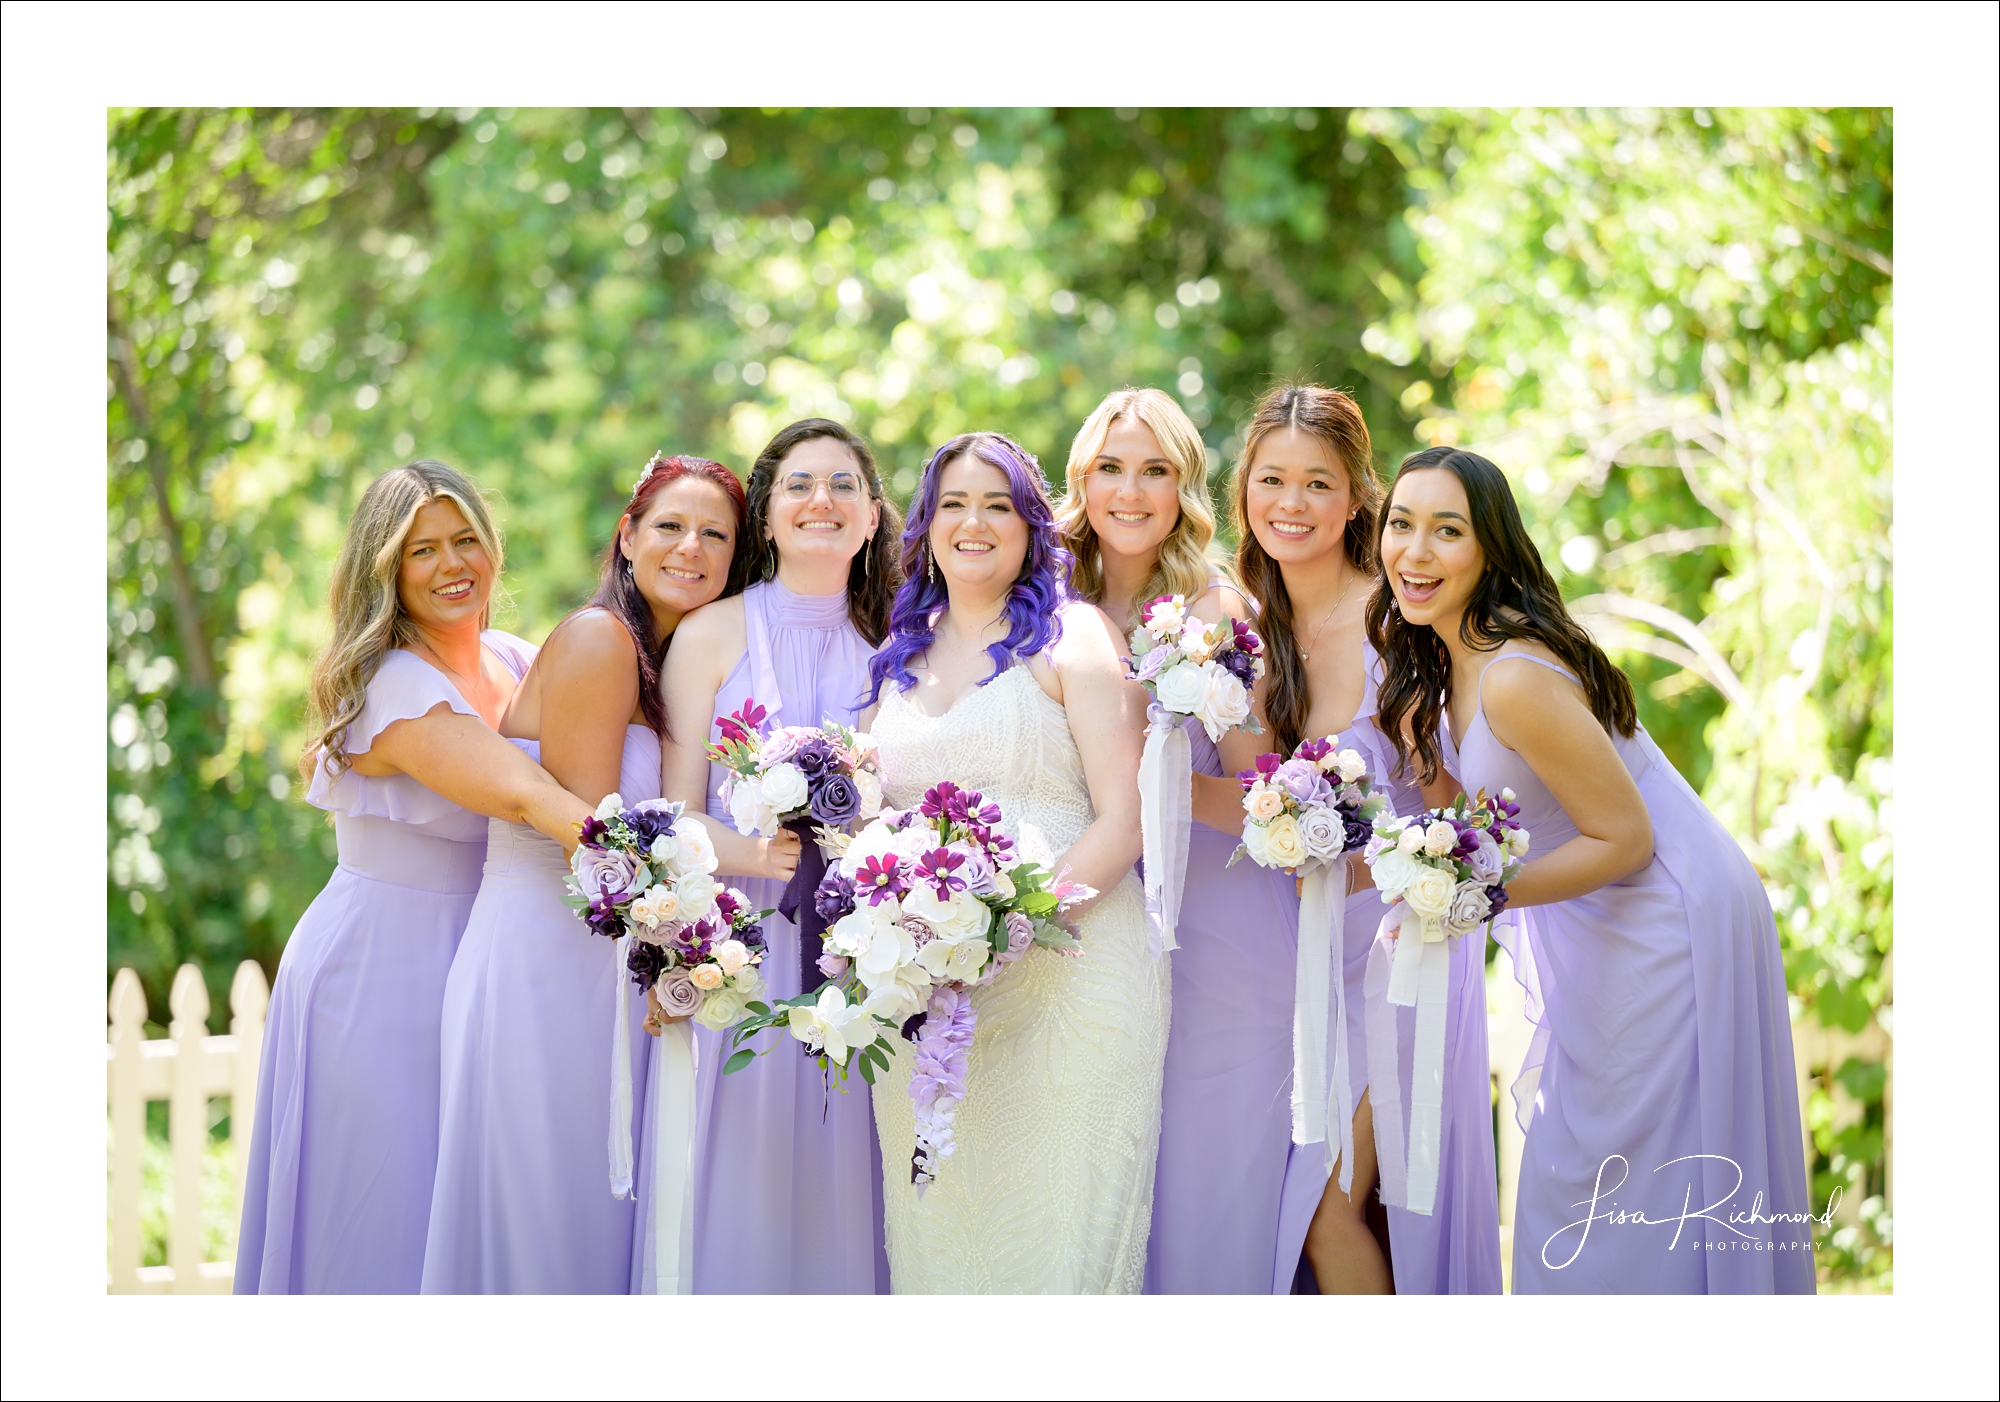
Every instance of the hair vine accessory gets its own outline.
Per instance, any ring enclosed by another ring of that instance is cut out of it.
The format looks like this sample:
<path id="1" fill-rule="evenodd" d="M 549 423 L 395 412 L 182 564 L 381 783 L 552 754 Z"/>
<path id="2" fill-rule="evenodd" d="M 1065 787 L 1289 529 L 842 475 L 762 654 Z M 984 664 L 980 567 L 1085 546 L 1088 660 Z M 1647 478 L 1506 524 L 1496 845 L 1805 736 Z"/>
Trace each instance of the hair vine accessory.
<path id="1" fill-rule="evenodd" d="M 631 489 L 631 495 L 636 495 L 656 469 L 665 463 L 667 459 L 663 453 L 656 452 L 642 469 Z"/>

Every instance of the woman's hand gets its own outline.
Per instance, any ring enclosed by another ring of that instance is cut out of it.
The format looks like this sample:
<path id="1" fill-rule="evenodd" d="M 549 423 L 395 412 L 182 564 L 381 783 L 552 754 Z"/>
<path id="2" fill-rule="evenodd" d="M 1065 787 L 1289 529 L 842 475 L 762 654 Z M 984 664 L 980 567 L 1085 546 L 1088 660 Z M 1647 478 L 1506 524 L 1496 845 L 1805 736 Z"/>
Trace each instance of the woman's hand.
<path id="1" fill-rule="evenodd" d="M 789 882 L 799 863 L 801 852 L 801 840 L 793 830 L 782 828 L 775 837 L 758 839 L 758 860 L 761 876 L 783 882 Z"/>
<path id="2" fill-rule="evenodd" d="M 646 1002 L 647 1010 L 642 1026 L 647 1033 L 655 1037 L 662 1035 L 666 1025 L 674 1022 L 685 1021 L 688 1015 L 677 1016 L 665 1014 L 657 999 L 655 987 L 649 987 L 646 991 Z"/>

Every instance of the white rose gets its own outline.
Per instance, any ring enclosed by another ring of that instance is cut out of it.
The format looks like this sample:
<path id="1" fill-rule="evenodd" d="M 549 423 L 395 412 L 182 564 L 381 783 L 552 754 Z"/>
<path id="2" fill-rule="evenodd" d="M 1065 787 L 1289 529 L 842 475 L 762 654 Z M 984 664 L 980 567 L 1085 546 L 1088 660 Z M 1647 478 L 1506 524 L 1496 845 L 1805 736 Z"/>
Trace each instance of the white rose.
<path id="1" fill-rule="evenodd" d="M 914 867 L 919 859 L 939 845 L 936 832 L 924 823 L 915 823 L 899 832 L 891 834 L 889 850 L 902 858 L 906 869 Z"/>
<path id="2" fill-rule="evenodd" d="M 1397 839 L 1397 846 L 1403 853 L 1414 856 L 1425 847 L 1425 832 L 1421 825 L 1413 822 L 1402 830 Z"/>
<path id="3" fill-rule="evenodd" d="M 728 805 L 733 825 L 744 835 L 758 834 L 767 837 L 774 836 L 778 827 L 775 812 L 765 800 L 762 785 L 754 778 L 737 777 L 733 783 L 728 798 Z"/>
<path id="4" fill-rule="evenodd" d="M 1209 661 L 1213 650 L 1208 636 L 1209 630 L 1198 618 L 1189 618 L 1184 625 L 1179 640 L 1179 646 L 1189 659 L 1198 664 Z"/>
<path id="5" fill-rule="evenodd" d="M 675 890 L 663 883 L 654 887 L 629 907 L 629 913 L 633 920 L 642 925 L 651 928 L 678 918 L 679 903 Z"/>
<path id="6" fill-rule="evenodd" d="M 621 795 L 614 792 L 606 795 L 597 807 L 594 813 L 595 818 L 601 822 L 608 822 L 619 815 L 624 807 Z"/>
<path id="7" fill-rule="evenodd" d="M 1343 783 L 1355 783 L 1367 774 L 1367 764 L 1361 755 L 1353 749 L 1343 749 L 1334 756 L 1337 774 Z"/>
<path id="8" fill-rule="evenodd" d="M 732 990 L 747 1001 L 761 996 L 766 990 L 766 985 L 758 968 L 751 964 L 745 964 L 731 979 Z"/>
<path id="9" fill-rule="evenodd" d="M 1016 894 L 1016 888 L 1010 876 L 1003 870 L 996 870 L 994 875 L 995 893 L 1002 902 L 1011 902 Z"/>
<path id="10" fill-rule="evenodd" d="M 759 776 L 764 800 L 776 814 L 782 815 L 805 807 L 809 797 L 809 787 L 803 772 L 789 762 L 775 764 Z"/>
<path id="11" fill-rule="evenodd" d="M 679 906 L 679 918 L 690 922 L 702 920 L 714 909 L 717 884 L 706 872 L 691 872 L 679 878 L 674 887 Z"/>
<path id="12" fill-rule="evenodd" d="M 1165 670 L 1156 681 L 1156 699 L 1161 706 L 1172 713 L 1190 715 L 1196 714 L 1209 690 L 1208 678 L 1200 666 L 1191 662 L 1181 662 Z"/>
<path id="13" fill-rule="evenodd" d="M 747 999 L 736 989 L 725 987 L 706 994 L 700 1007 L 694 1015 L 695 1022 L 712 1031 L 721 1031 L 743 1020 L 747 1012 Z"/>
<path id="14" fill-rule="evenodd" d="M 1243 803 L 1246 812 L 1251 818 L 1260 822 L 1266 822 L 1285 811 L 1284 795 L 1268 785 L 1259 780 L 1245 796 Z"/>
<path id="15" fill-rule="evenodd" d="M 1202 668 L 1208 679 L 1208 687 L 1197 713 L 1211 739 L 1219 739 L 1222 734 L 1243 724 L 1248 718 L 1250 711 L 1248 692 L 1237 678 L 1214 662 L 1205 662 Z"/>
<path id="16" fill-rule="evenodd" d="M 1421 869 L 1414 858 L 1397 847 L 1391 846 L 1379 851 L 1371 865 L 1375 886 L 1390 900 L 1399 899 Z"/>
<path id="17" fill-rule="evenodd" d="M 862 1004 L 863 1011 L 871 1017 L 883 1017 L 898 1023 L 905 1021 L 923 1008 L 925 997 L 897 981 L 869 991 Z"/>
<path id="18" fill-rule="evenodd" d="M 922 918 L 945 939 L 964 938 L 984 934 L 990 924 L 991 912 L 982 901 L 964 892 L 956 892 L 947 900 L 940 900 L 930 882 L 920 881 L 901 903 L 904 912 Z"/>
<path id="19" fill-rule="evenodd" d="M 1180 596 L 1174 596 L 1169 600 L 1155 604 L 1146 620 L 1145 628 L 1156 637 L 1163 640 L 1171 638 L 1182 630 L 1187 620 L 1187 615 Z"/>
<path id="20" fill-rule="evenodd" d="M 1245 823 L 1242 835 L 1242 842 L 1248 856 L 1259 865 L 1267 867 L 1274 865 L 1269 855 L 1268 828 L 1264 825 L 1255 822 Z"/>
<path id="21" fill-rule="evenodd" d="M 1457 845 L 1459 840 L 1457 831 L 1450 822 L 1436 821 L 1429 824 L 1424 833 L 1424 849 L 1432 856 L 1443 857 L 1451 853 Z"/>
<path id="22" fill-rule="evenodd" d="M 710 835 L 700 822 L 686 821 L 678 830 L 679 849 L 675 861 L 676 870 L 683 875 L 694 873 L 709 874 L 717 868 L 718 861 Z"/>
<path id="23" fill-rule="evenodd" d="M 734 979 L 748 964 L 749 950 L 740 940 L 727 939 L 714 946 L 713 957 L 725 976 Z"/>
<path id="24" fill-rule="evenodd" d="M 871 858 L 877 858 L 894 850 L 895 834 L 885 822 L 873 821 L 854 834 L 839 860 L 838 868 L 842 875 L 852 878 L 862 865 Z"/>
<path id="25" fill-rule="evenodd" d="M 1440 919 L 1449 912 L 1458 883 L 1454 874 L 1437 867 L 1424 866 L 1404 890 L 1402 898 L 1411 909 L 1424 919 L 1427 924 Z"/>
<path id="26" fill-rule="evenodd" d="M 662 833 L 655 838 L 649 850 L 649 855 L 653 863 L 664 869 L 670 866 L 679 854 L 681 840 L 673 833 Z"/>
<path id="27" fill-rule="evenodd" d="M 872 822 L 879 814 L 882 801 L 882 790 L 879 778 L 869 770 L 857 770 L 851 777 L 860 798 L 860 803 L 855 820 L 862 823 Z"/>
<path id="28" fill-rule="evenodd" d="M 1308 854 L 1304 839 L 1296 819 L 1285 813 L 1266 825 L 1265 831 L 1267 852 L 1272 866 L 1288 869 L 1295 868 L 1307 859 Z"/>

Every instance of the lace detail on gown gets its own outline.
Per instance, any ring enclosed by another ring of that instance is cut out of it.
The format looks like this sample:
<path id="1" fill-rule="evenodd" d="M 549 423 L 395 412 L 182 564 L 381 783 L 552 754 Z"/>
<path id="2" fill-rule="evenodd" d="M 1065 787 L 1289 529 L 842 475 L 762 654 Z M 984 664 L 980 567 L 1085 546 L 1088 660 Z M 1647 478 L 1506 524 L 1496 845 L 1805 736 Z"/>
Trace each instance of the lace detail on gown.
<path id="1" fill-rule="evenodd" d="M 1035 949 L 972 998 L 979 1015 L 953 1154 L 920 1200 L 908 1178 L 914 1131 L 906 1044 L 873 1093 L 884 1167 L 887 1247 L 897 1293 L 1137 1293 L 1142 1284 L 1151 1214 L 1169 1005 L 1169 967 L 1149 955 L 1142 892 L 1130 872 L 1080 922 L 1081 958 Z M 1063 709 L 1019 665 L 961 699 L 944 717 L 927 717 L 896 691 L 887 691 L 872 732 L 881 746 L 886 801 L 912 807 L 928 786 L 947 778 L 1000 804 L 1010 835 L 1026 820 L 1042 830 L 1059 856 L 1094 819 L 1079 753 Z"/>

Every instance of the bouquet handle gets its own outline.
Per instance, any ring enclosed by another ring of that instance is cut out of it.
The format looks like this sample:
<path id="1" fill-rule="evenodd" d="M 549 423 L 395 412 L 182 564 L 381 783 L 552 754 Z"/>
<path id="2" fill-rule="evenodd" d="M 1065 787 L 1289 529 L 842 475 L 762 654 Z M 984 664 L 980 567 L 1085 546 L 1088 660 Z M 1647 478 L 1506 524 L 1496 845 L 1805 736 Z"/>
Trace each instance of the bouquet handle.
<path id="1" fill-rule="evenodd" d="M 1144 886 L 1149 922 L 1149 945 L 1154 958 L 1177 948 L 1176 929 L 1183 896 L 1191 825 L 1191 749 L 1183 719 L 1154 704 L 1149 709 L 1149 723 L 1139 770 Z"/>
<path id="2" fill-rule="evenodd" d="M 1370 1083 L 1379 1089 L 1375 1110 L 1382 1202 L 1428 1217 L 1434 1209 L 1440 1162 L 1446 1008 L 1449 992 L 1450 942 L 1444 938 L 1425 940 L 1423 920 L 1405 907 L 1399 931 L 1391 938 L 1390 919 L 1386 917 L 1370 955 L 1366 984 Z M 1415 1031 L 1407 1149 L 1402 1114 L 1396 1007 L 1415 1007 Z"/>
<path id="3" fill-rule="evenodd" d="M 609 1139 L 610 1188 L 613 1198 L 625 1199 L 633 1197 L 634 1157 L 632 1126 L 633 1096 L 629 1015 L 629 997 L 626 973 L 633 937 L 629 931 L 617 940 L 613 988 L 615 1001 Z"/>
<path id="4" fill-rule="evenodd" d="M 659 1039 L 660 1057 L 656 1068 L 654 1186 L 650 1225 L 652 1273 L 651 1289 L 642 1293 L 693 1294 L 692 1263 L 694 1197 L 691 1156 L 695 1132 L 696 1073 L 692 1022 L 684 1019 L 667 1023 Z"/>
<path id="5" fill-rule="evenodd" d="M 778 913 L 796 924 L 799 932 L 800 993 L 816 988 L 820 980 L 818 962 L 823 952 L 823 934 L 827 924 L 819 915 L 814 897 L 827 868 L 825 857 L 814 834 L 814 824 L 809 817 L 792 819 L 783 826 L 799 836 L 801 844 L 799 861 L 779 900 Z"/>
<path id="6" fill-rule="evenodd" d="M 1329 1173 L 1338 1165 L 1341 1191 L 1351 1191 L 1353 1168 L 1353 1111 L 1348 1060 L 1346 998 L 1330 996 L 1336 953 L 1344 944 L 1344 903 L 1335 881 L 1345 879 L 1342 862 L 1316 863 L 1303 877 L 1297 950 L 1293 1042 L 1292 1140 L 1296 1144 L 1326 1143 Z M 1328 1084 L 1328 1049 L 1332 1050 L 1332 1085 Z"/>

